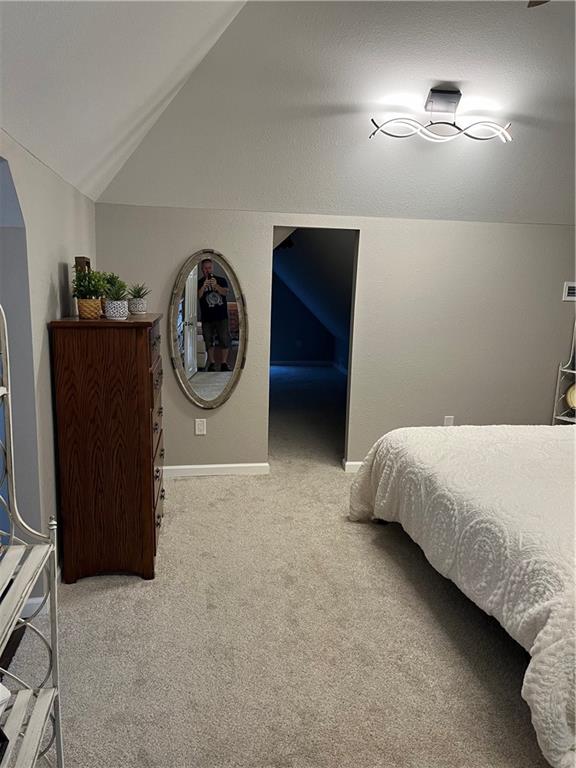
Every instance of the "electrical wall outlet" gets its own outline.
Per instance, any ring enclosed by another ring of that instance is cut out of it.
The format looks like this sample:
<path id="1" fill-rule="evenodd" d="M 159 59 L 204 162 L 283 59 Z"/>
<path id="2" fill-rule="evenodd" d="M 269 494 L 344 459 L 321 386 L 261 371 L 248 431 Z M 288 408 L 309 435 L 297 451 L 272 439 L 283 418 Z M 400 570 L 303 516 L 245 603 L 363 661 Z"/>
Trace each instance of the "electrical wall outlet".
<path id="1" fill-rule="evenodd" d="M 445 416 L 444 419 L 444 426 L 453 426 L 454 424 L 454 416 Z"/>
<path id="2" fill-rule="evenodd" d="M 207 434 L 206 427 L 206 419 L 195 419 L 195 433 L 197 436 L 201 435 L 203 436 Z"/>

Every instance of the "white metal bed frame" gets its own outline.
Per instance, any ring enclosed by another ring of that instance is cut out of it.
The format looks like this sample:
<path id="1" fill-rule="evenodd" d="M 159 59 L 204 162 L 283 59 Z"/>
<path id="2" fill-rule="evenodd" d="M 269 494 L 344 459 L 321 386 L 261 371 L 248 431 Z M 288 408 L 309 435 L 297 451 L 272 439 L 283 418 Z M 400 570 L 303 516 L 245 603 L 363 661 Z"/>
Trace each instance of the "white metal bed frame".
<path id="1" fill-rule="evenodd" d="M 33 768 L 40 759 L 52 766 L 51 757 L 55 754 L 57 768 L 64 768 L 59 688 L 57 601 L 57 522 L 53 516 L 49 520 L 47 534 L 34 529 L 22 518 L 18 509 L 14 473 L 10 368 L 6 317 L 0 304 L 0 417 L 4 423 L 4 441 L 0 441 L 0 509 L 8 514 L 9 530 L 0 530 L 0 655 L 16 627 L 23 626 L 41 640 L 48 652 L 48 670 L 42 683 L 36 689 L 6 669 L 0 668 L 0 675 L 17 685 L 2 720 L 2 727 L 9 741 L 8 747 L 0 762 L 0 768 Z M 45 570 L 47 577 L 44 581 L 44 594 L 40 605 L 30 617 L 22 618 L 21 614 L 34 587 L 41 580 Z M 50 640 L 32 623 L 42 611 L 49 602 L 50 626 Z M 50 719 L 52 724 L 52 733 L 46 745 L 45 730 Z M 4 486 L 8 492 L 2 495 Z"/>

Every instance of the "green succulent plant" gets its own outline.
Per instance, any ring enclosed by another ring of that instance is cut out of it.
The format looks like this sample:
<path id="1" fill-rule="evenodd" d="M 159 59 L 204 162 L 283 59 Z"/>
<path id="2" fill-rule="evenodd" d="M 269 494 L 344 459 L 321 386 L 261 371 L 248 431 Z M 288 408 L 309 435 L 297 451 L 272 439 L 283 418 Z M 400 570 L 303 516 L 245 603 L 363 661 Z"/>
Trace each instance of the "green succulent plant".
<path id="1" fill-rule="evenodd" d="M 129 297 L 135 299 L 142 299 L 149 295 L 150 290 L 144 283 L 140 284 L 136 283 L 131 286 L 128 291 Z"/>
<path id="2" fill-rule="evenodd" d="M 105 295 L 108 300 L 115 301 L 122 301 L 127 299 L 127 284 L 115 276 L 117 279 L 112 282 L 108 282 L 106 286 Z"/>
<path id="3" fill-rule="evenodd" d="M 111 288 L 121 282 L 120 276 L 115 273 L 111 272 L 106 272 L 108 273 L 103 273 L 105 282 L 107 288 Z"/>
<path id="4" fill-rule="evenodd" d="M 97 271 L 88 271 L 84 270 L 80 271 L 75 268 L 75 276 L 72 283 L 73 291 L 73 296 L 78 299 L 96 299 L 102 297 L 105 291 L 106 285 L 105 277 L 104 273 Z"/>

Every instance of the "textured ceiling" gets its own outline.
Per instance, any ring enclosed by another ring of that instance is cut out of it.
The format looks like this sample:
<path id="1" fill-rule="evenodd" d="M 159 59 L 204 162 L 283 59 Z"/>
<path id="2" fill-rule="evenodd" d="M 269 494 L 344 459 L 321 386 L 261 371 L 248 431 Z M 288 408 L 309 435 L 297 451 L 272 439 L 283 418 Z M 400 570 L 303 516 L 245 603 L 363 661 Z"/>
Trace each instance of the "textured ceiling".
<path id="1" fill-rule="evenodd" d="M 64 178 L 91 197 L 97 197 L 151 126 L 188 76 L 236 15 L 242 2 L 3 2 L 1 6 L 1 44 L 0 115 L 2 127 L 18 141 Z"/>
<path id="2" fill-rule="evenodd" d="M 102 195 L 101 200 L 136 204 L 403 217 L 521 222 L 566 223 L 573 221 L 574 125 L 574 4 L 556 1 L 529 11 L 521 0 L 514 2 L 249 3 L 242 9 Z M 476 115 L 512 122 L 513 143 L 477 142 L 465 139 L 439 146 L 415 138 L 402 141 L 380 137 L 368 141 L 371 115 L 412 114 L 424 119 L 423 106 L 429 87 L 444 83 L 458 84 L 464 93 L 459 114 L 465 124 Z"/>

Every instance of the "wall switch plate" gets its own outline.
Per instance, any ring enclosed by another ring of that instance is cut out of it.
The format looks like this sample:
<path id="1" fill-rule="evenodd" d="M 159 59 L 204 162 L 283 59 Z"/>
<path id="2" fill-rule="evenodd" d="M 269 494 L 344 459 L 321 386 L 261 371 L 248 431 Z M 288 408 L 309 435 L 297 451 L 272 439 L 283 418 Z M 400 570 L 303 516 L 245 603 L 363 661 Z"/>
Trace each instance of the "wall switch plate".
<path id="1" fill-rule="evenodd" d="M 454 424 L 454 416 L 445 416 L 444 419 L 444 426 L 453 426 Z"/>
<path id="2" fill-rule="evenodd" d="M 195 419 L 195 433 L 198 437 L 198 435 L 202 435 L 202 436 L 207 434 L 206 427 L 206 419 Z"/>

